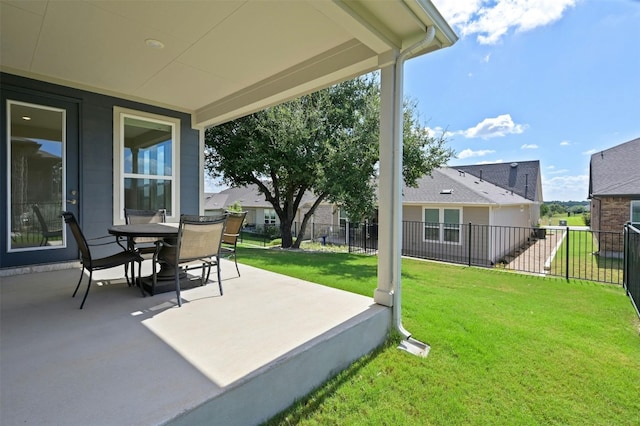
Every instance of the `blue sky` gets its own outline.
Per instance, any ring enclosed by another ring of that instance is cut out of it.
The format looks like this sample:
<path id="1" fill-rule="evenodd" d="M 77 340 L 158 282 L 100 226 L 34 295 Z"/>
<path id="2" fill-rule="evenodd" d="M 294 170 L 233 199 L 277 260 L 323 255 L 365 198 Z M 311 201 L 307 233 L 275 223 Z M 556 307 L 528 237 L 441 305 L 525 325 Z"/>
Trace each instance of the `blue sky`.
<path id="1" fill-rule="evenodd" d="M 461 38 L 450 48 L 412 59 L 405 64 L 404 96 L 418 100 L 418 111 L 425 125 L 440 135 L 444 130 L 457 156 L 448 165 L 541 160 L 544 201 L 586 200 L 588 195 L 588 171 L 590 155 L 640 136 L 640 0 L 433 0 L 434 4 Z"/>
<path id="2" fill-rule="evenodd" d="M 461 39 L 451 47 L 409 60 L 405 65 L 404 95 L 418 101 L 418 112 L 425 125 L 438 135 L 446 130 L 450 146 L 456 151 L 457 157 L 449 162 L 450 166 L 470 164 L 540 160 L 544 201 L 584 201 L 588 195 L 588 171 L 590 155 L 640 136 L 640 0 L 431 0 Z M 206 191 L 224 190 L 206 178 Z"/>

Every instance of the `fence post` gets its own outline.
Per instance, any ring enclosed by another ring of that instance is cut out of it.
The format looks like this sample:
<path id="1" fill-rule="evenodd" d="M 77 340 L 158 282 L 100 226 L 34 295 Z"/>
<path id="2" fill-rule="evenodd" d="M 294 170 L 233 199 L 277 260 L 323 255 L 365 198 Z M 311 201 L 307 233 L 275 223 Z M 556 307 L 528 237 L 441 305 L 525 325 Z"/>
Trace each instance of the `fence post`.
<path id="1" fill-rule="evenodd" d="M 628 223 L 625 223 L 623 230 L 623 246 L 624 244 L 623 251 L 623 287 L 626 291 L 627 296 L 629 295 L 629 291 L 627 286 L 628 266 L 629 254 L 628 250 L 629 246 L 628 227 Z"/>
<path id="2" fill-rule="evenodd" d="M 468 265 L 470 268 L 471 264 L 471 259 L 472 249 L 471 245 L 472 243 L 472 225 L 470 221 L 468 225 L 469 226 L 468 237 Z"/>
<path id="3" fill-rule="evenodd" d="M 569 268 L 570 248 L 570 233 L 568 225 L 566 228 L 566 270 L 565 272 L 566 280 L 569 280 Z"/>

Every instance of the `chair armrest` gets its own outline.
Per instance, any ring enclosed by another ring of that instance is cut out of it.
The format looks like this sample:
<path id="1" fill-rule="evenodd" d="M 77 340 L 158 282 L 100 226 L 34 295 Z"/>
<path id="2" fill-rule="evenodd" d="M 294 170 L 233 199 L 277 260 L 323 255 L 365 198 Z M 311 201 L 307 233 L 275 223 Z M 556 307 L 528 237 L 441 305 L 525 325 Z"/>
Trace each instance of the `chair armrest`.
<path id="1" fill-rule="evenodd" d="M 116 243 L 118 243 L 120 237 L 116 237 L 111 235 L 108 235 L 104 236 L 87 239 L 87 244 L 90 246 L 98 246 L 111 244 Z M 103 240 L 105 239 L 108 238 L 112 239 L 112 241 L 104 242 L 96 242 L 94 241 Z"/>

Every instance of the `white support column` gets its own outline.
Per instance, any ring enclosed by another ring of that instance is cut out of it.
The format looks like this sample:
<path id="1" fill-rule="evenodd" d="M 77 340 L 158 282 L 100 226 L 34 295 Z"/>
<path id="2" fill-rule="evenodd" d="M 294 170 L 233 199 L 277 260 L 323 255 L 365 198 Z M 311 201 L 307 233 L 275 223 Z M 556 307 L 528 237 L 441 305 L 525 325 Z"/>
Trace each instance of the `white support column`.
<path id="1" fill-rule="evenodd" d="M 374 301 L 379 304 L 391 307 L 394 303 L 394 299 L 400 296 L 402 229 L 402 91 L 402 70 L 394 64 L 381 69 L 381 96 L 379 186 L 379 227 L 378 274 L 378 285 L 374 295 Z M 399 306 L 395 306 L 394 311 L 394 317 L 400 315 Z"/>

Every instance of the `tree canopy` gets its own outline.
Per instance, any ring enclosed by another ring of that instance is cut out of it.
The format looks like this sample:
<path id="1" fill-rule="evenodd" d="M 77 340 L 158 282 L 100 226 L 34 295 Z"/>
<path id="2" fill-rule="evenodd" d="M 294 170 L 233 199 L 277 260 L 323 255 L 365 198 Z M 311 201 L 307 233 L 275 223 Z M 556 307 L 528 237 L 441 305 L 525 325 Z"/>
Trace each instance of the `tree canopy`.
<path id="1" fill-rule="evenodd" d="M 373 76 L 357 78 L 209 129 L 205 133 L 206 148 L 205 159 L 206 172 L 232 186 L 258 185 L 259 190 L 272 205 L 280 221 L 283 247 L 299 247 L 300 241 L 293 241 L 290 230 L 303 197 L 307 191 L 315 196 L 315 200 L 299 228 L 302 235 L 308 221 L 319 204 L 326 201 L 341 205 L 353 222 L 372 216 L 376 205 L 376 180 L 379 146 L 379 84 Z M 446 162 L 454 152 L 446 146 L 444 136 L 432 137 L 420 123 L 415 110 L 415 103 L 405 102 L 404 119 L 403 176 L 407 185 L 413 186 L 419 178 Z"/>

